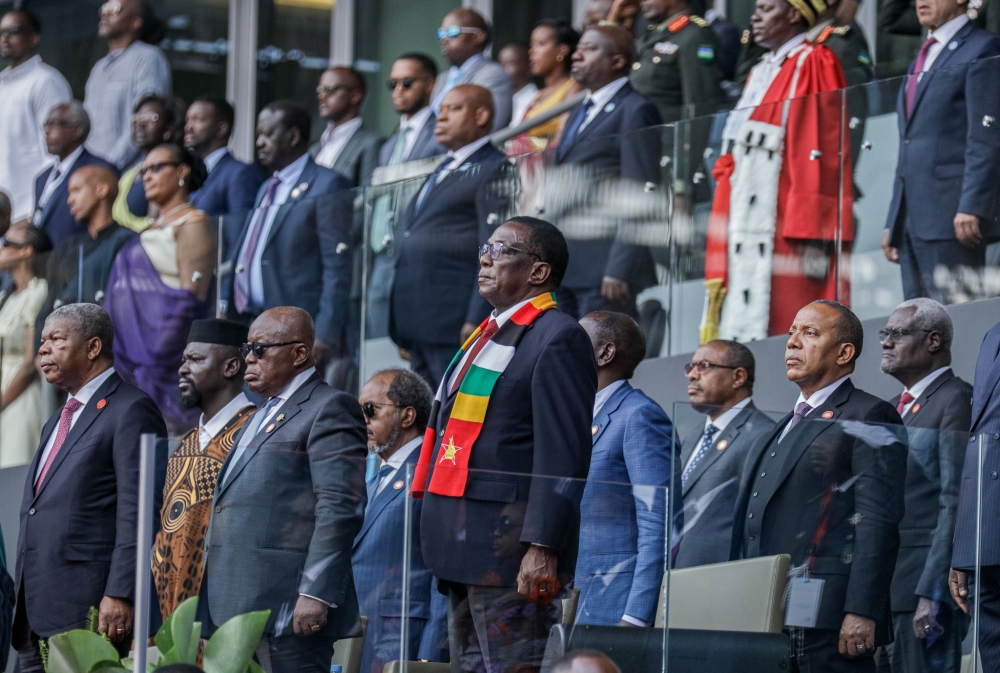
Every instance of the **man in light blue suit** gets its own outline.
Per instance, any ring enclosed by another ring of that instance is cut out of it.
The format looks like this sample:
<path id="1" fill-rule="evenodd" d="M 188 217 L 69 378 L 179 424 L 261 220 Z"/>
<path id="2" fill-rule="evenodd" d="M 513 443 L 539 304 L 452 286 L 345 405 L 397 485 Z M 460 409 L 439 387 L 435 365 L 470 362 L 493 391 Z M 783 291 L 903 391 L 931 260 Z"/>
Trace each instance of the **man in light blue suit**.
<path id="1" fill-rule="evenodd" d="M 579 321 L 591 338 L 597 363 L 598 389 L 594 407 L 593 450 L 588 479 L 581 505 L 581 530 L 575 582 L 581 591 L 575 623 L 591 625 L 652 626 L 664 570 L 664 547 L 667 493 L 677 461 L 671 457 L 676 447 L 671 421 L 659 405 L 627 382 L 645 355 L 645 339 L 636 322 L 624 314 L 596 310 Z"/>
<path id="2" fill-rule="evenodd" d="M 407 522 L 405 511 L 408 475 L 416 464 L 422 439 L 431 411 L 433 394 L 421 377 L 406 369 L 388 369 L 377 373 L 362 387 L 359 396 L 367 427 L 368 449 L 380 458 L 380 469 L 367 483 L 368 499 L 363 526 L 353 545 L 352 566 L 362 615 L 369 618 L 360 673 L 381 673 L 385 664 L 400 658 L 400 635 L 403 613 L 402 596 L 404 533 Z M 438 660 L 442 645 L 447 648 L 446 605 L 442 595 L 432 589 L 432 578 L 422 559 L 419 528 L 421 500 L 413 500 L 410 521 L 411 529 L 409 635 L 407 658 Z M 435 615 L 432 606 L 432 594 L 437 594 L 442 609 Z"/>

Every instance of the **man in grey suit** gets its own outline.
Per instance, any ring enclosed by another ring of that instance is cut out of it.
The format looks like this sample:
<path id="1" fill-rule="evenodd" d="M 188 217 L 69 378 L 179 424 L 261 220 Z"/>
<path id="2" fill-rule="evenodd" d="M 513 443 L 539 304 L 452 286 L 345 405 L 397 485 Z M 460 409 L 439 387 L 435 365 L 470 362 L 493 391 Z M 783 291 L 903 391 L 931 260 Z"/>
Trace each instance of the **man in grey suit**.
<path id="1" fill-rule="evenodd" d="M 683 511 L 675 517 L 675 568 L 682 568 L 729 561 L 733 525 L 733 511 L 745 460 L 752 445 L 762 436 L 772 432 L 774 422 L 754 406 L 751 399 L 755 374 L 755 358 L 747 347 L 734 341 L 716 340 L 704 344 L 693 355 L 692 362 L 686 365 L 689 401 L 695 410 L 706 415 L 705 422 L 689 434 L 683 444 L 681 455 L 681 474 Z"/>
<path id="2" fill-rule="evenodd" d="M 381 136 L 363 127 L 360 112 L 366 92 L 366 86 L 362 75 L 352 67 L 332 67 L 323 72 L 317 90 L 319 115 L 329 123 L 319 142 L 311 148 L 310 152 L 317 164 L 334 170 L 349 178 L 355 187 L 371 185 L 372 173 L 379 164 L 379 151 L 384 141 Z"/>
<path id="3" fill-rule="evenodd" d="M 900 303 L 879 334 L 882 347 L 881 369 L 904 385 L 904 392 L 891 400 L 908 431 L 909 453 L 906 475 L 904 517 L 900 524 L 900 547 L 891 586 L 891 604 L 895 641 L 885 647 L 888 656 L 881 659 L 878 670 L 899 673 L 958 673 L 961 667 L 962 645 L 970 621 L 949 598 L 948 580 L 963 463 L 968 442 L 972 408 L 972 386 L 955 375 L 951 369 L 951 345 L 954 331 L 952 320 L 943 305 L 929 298 L 919 298 Z"/>
<path id="4" fill-rule="evenodd" d="M 446 15 L 437 33 L 443 55 L 452 66 L 449 70 L 438 75 L 432 98 L 434 111 L 438 113 L 445 94 L 459 84 L 476 84 L 489 90 L 492 95 L 495 111 L 493 122 L 493 131 L 504 128 L 511 122 L 513 89 L 509 76 L 499 64 L 487 59 L 484 53 L 491 41 L 491 28 L 483 17 L 471 9 L 459 8 Z"/>
<path id="5" fill-rule="evenodd" d="M 359 632 L 358 604 L 351 567 L 351 549 L 362 524 L 367 497 L 364 486 L 365 426 L 361 408 L 353 398 L 326 385 L 317 374 L 313 353 L 314 325 L 307 311 L 291 307 L 279 307 L 263 312 L 250 327 L 248 340 L 241 350 L 247 364 L 245 380 L 251 390 L 268 401 L 246 422 L 223 466 L 215 491 L 213 516 L 209 526 L 202 596 L 208 612 L 203 617 L 206 636 L 233 616 L 255 610 L 271 610 L 266 630 L 255 654 L 267 673 L 328 672 L 335 640 Z"/>

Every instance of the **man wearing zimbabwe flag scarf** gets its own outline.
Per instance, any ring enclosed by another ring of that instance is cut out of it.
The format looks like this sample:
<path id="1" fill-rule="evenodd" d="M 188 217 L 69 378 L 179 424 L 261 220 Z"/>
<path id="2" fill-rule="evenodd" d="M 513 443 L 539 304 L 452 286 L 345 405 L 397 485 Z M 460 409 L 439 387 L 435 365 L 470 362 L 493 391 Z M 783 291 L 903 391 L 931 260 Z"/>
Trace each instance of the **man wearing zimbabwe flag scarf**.
<path id="1" fill-rule="evenodd" d="M 480 251 L 479 292 L 496 310 L 464 344 L 446 372 L 438 388 L 413 481 L 413 496 L 423 499 L 420 528 L 423 558 L 448 598 L 451 660 L 464 671 L 504 671 L 519 665 L 539 667 L 550 627 L 561 619 L 561 593 L 571 585 L 578 545 L 579 505 L 591 458 L 591 418 L 597 383 L 596 367 L 589 337 L 575 319 L 555 309 L 555 294 L 570 259 L 566 242 L 557 227 L 536 218 L 514 217 L 496 230 Z"/>

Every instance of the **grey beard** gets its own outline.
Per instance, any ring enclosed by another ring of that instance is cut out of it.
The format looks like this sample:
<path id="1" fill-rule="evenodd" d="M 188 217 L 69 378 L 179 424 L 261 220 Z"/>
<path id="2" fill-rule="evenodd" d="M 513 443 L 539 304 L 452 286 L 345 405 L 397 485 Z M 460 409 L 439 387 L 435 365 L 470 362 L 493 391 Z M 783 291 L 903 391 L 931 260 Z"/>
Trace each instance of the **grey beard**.
<path id="1" fill-rule="evenodd" d="M 401 432 L 401 430 L 398 424 L 398 410 L 394 417 L 394 423 L 393 428 L 386 442 L 382 444 L 368 447 L 369 452 L 377 455 L 380 457 L 392 446 L 396 443 Z"/>

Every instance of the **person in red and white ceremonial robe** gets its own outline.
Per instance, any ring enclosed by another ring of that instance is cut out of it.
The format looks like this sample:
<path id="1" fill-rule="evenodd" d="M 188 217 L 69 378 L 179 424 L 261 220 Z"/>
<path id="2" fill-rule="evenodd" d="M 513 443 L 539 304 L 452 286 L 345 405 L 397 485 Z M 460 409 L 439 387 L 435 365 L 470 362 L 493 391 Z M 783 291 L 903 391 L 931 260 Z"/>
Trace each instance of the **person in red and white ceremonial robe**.
<path id="1" fill-rule="evenodd" d="M 755 42 L 770 50 L 752 70 L 739 103 L 728 118 L 724 130 L 723 153 L 712 171 L 717 181 L 709 227 L 705 271 L 707 298 L 701 333 L 701 343 L 720 338 L 744 342 L 786 332 L 799 307 L 818 299 L 831 299 L 849 306 L 849 273 L 843 265 L 837 269 L 837 257 L 847 260 L 853 238 L 852 177 L 846 117 L 842 112 L 840 89 L 847 85 L 838 57 L 827 47 L 807 42 L 806 33 L 826 6 L 824 0 L 758 0 L 751 21 Z"/>

